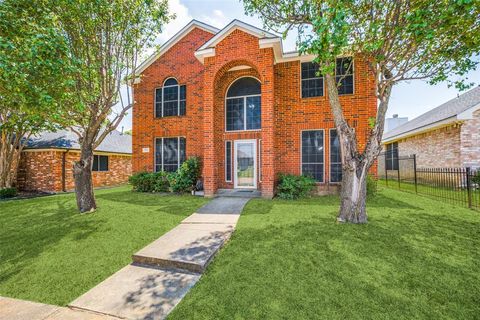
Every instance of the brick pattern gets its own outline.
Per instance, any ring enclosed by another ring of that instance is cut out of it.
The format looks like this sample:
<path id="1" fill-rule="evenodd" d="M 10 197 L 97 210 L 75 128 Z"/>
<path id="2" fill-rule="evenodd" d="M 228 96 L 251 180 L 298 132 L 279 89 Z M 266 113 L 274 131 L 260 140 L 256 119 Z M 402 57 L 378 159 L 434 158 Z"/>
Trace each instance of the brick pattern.
<path id="1" fill-rule="evenodd" d="M 473 113 L 473 119 L 465 121 L 461 128 L 460 136 L 461 146 L 461 162 L 462 166 L 469 167 L 480 168 L 480 109 Z"/>
<path id="2" fill-rule="evenodd" d="M 24 151 L 21 157 L 20 164 L 17 176 L 17 186 L 22 190 L 35 190 L 49 192 L 59 192 L 63 191 L 62 175 L 62 167 L 64 151 L 58 150 L 46 150 L 44 151 Z M 104 172 L 93 172 L 92 174 L 94 187 L 104 187 L 125 184 L 132 172 L 131 156 L 127 155 L 113 154 L 109 154 L 109 170 Z M 65 191 L 74 191 L 73 163 L 78 160 L 80 156 L 79 152 L 71 150 L 65 153 Z"/>
<path id="3" fill-rule="evenodd" d="M 273 48 L 259 49 L 258 38 L 236 29 L 215 46 L 215 56 L 206 58 L 203 66 L 193 55 L 194 51 L 214 35 L 199 29 L 194 29 L 161 57 L 144 71 L 141 82 L 134 86 L 133 135 L 133 171 L 153 171 L 154 157 L 154 137 L 183 136 L 187 138 L 187 156 L 198 155 L 203 159 L 203 176 L 206 196 L 212 196 L 218 188 L 232 188 L 234 184 L 225 182 L 225 140 L 254 139 L 262 141 L 261 160 L 261 171 L 262 181 L 257 184 L 264 197 L 273 197 L 276 177 L 281 172 L 300 174 L 300 131 L 307 129 L 325 129 L 325 178 L 328 182 L 329 135 L 328 131 L 334 124 L 327 97 L 321 97 L 302 99 L 300 95 L 300 62 L 274 63 Z M 239 132 L 225 132 L 225 96 L 228 86 L 237 79 L 244 76 L 256 77 L 261 83 L 262 130 Z M 368 118 L 376 115 L 375 80 L 368 70 L 366 62 L 361 59 L 355 59 L 355 91 L 353 95 L 342 96 L 341 101 L 347 118 L 357 130 L 360 148 L 364 147 L 368 130 Z M 171 76 L 176 77 L 180 84 L 187 84 L 187 113 L 186 117 L 154 118 L 154 90 L 161 85 L 166 78 Z M 319 192 L 329 192 L 337 190 L 337 186 L 329 187 L 327 183 Z M 247 65 L 248 69 L 232 71 L 231 68 Z"/>

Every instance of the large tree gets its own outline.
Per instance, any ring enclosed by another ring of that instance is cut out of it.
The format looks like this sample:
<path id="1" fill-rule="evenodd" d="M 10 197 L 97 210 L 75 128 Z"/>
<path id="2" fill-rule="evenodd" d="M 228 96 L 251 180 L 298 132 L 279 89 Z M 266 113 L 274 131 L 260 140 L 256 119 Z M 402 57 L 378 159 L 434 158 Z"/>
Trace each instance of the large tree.
<path id="1" fill-rule="evenodd" d="M 480 9 L 479 0 L 324 0 L 244 0 L 246 11 L 252 14 L 258 14 L 266 26 L 286 34 L 293 29 L 298 30 L 300 52 L 313 54 L 326 83 L 329 102 L 340 141 L 342 160 L 342 171 L 341 204 L 337 220 L 340 222 L 367 223 L 366 200 L 366 179 L 370 168 L 381 151 L 381 142 L 386 114 L 393 85 L 401 81 L 423 79 L 433 83 L 448 81 L 460 88 L 466 87 L 463 76 L 479 64 L 473 57 L 478 56 L 480 49 Z M 347 122 L 338 93 L 338 87 L 342 81 L 335 80 L 335 66 L 336 58 L 342 55 L 348 55 L 366 60 L 368 64 L 368 71 L 376 78 L 376 93 L 378 104 L 376 119 L 371 122 L 371 129 L 365 148 L 359 150 L 356 132 Z M 457 76 L 454 81 L 450 80 L 452 76 Z"/>
<path id="2" fill-rule="evenodd" d="M 97 209 L 93 192 L 92 173 L 93 152 L 109 133 L 116 128 L 132 105 L 129 94 L 123 100 L 120 90 L 130 78 L 134 78 L 140 53 L 153 42 L 164 24 L 169 20 L 167 0 L 51 0 L 66 36 L 73 60 L 77 63 L 78 71 L 74 77 L 76 97 L 80 107 L 72 109 L 68 116 L 75 124 L 70 128 L 78 135 L 81 148 L 80 160 L 74 163 L 75 189 L 78 209 L 82 212 L 88 212 Z"/>
<path id="3" fill-rule="evenodd" d="M 72 70 L 65 39 L 60 31 L 56 18 L 49 9 L 46 1 L 41 0 L 33 2 L 29 0 L 5 0 L 0 2 L 0 189 L 12 186 L 20 156 L 22 150 L 31 135 L 43 130 L 54 129 L 59 123 L 65 123 L 62 113 L 63 107 L 69 104 L 71 100 L 69 95 L 71 83 L 69 76 Z"/>

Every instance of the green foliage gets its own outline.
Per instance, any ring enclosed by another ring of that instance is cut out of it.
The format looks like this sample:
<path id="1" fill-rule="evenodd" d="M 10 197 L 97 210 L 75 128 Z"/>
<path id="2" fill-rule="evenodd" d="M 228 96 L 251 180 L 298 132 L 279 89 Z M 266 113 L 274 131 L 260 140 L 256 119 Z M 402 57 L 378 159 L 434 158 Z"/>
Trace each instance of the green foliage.
<path id="1" fill-rule="evenodd" d="M 315 186 L 315 180 L 310 177 L 302 175 L 299 176 L 290 174 L 281 174 L 279 179 L 279 183 L 277 189 L 277 196 L 282 199 L 286 199 L 291 200 L 295 199 L 302 198 L 309 196 Z"/>
<path id="2" fill-rule="evenodd" d="M 11 198 L 16 196 L 17 194 L 17 189 L 15 188 L 2 188 L 4 189 L 0 189 L 0 199 Z"/>
<path id="3" fill-rule="evenodd" d="M 134 191 L 141 192 L 169 192 L 169 183 L 167 177 L 168 174 L 164 172 L 157 172 L 153 173 L 149 172 L 141 172 L 133 175 L 129 177 L 129 182 L 132 186 Z"/>
<path id="4" fill-rule="evenodd" d="M 472 182 L 475 184 L 480 185 L 480 169 L 478 170 L 473 174 L 472 178 Z"/>
<path id="5" fill-rule="evenodd" d="M 372 198 L 376 196 L 378 191 L 377 183 L 377 179 L 372 175 L 369 174 L 367 177 L 367 181 L 366 188 L 367 196 L 368 198 Z"/>
<path id="6" fill-rule="evenodd" d="M 199 157 L 191 157 L 185 161 L 177 171 L 168 175 L 168 178 L 172 192 L 188 192 L 194 189 L 197 181 L 200 177 L 201 171 L 201 162 Z"/>

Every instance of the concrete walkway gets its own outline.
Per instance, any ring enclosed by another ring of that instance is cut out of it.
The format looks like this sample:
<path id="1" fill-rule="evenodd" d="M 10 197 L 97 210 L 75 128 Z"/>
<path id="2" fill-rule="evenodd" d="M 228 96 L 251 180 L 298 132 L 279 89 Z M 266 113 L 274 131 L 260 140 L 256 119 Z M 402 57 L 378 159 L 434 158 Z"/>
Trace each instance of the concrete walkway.
<path id="1" fill-rule="evenodd" d="M 71 303 L 70 307 L 80 310 L 86 310 L 127 319 L 164 319 L 194 285 L 218 251 L 231 236 L 245 204 L 251 199 L 238 197 L 217 197 L 196 212 L 182 221 L 182 223 L 133 255 L 133 264 L 125 267 Z"/>

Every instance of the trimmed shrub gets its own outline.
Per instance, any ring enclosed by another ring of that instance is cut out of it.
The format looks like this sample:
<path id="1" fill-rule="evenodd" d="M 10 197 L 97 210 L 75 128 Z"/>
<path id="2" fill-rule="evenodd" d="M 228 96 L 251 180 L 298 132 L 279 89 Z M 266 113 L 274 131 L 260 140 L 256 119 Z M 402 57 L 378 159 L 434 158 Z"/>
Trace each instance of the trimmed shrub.
<path id="1" fill-rule="evenodd" d="M 368 199 L 369 198 L 372 198 L 376 196 L 378 189 L 377 184 L 377 180 L 374 176 L 369 174 L 367 177 L 367 183 L 366 187 L 367 191 L 366 190 Z"/>
<path id="2" fill-rule="evenodd" d="M 163 172 L 149 173 L 151 172 L 141 172 L 133 175 L 129 177 L 129 182 L 132 186 L 134 191 L 143 192 L 165 192 L 169 191 L 169 183 L 167 177 L 167 173 Z"/>
<path id="3" fill-rule="evenodd" d="M 17 194 L 17 189 L 12 187 L 13 188 L 6 188 L 0 189 L 0 199 L 11 198 L 16 196 Z"/>
<path id="4" fill-rule="evenodd" d="M 315 186 L 316 181 L 312 178 L 307 176 L 301 175 L 300 176 L 288 174 L 280 174 L 279 184 L 277 188 L 277 196 L 282 199 L 286 199 L 291 200 L 309 196 Z"/>
<path id="5" fill-rule="evenodd" d="M 183 192 L 189 192 L 195 189 L 195 187 L 200 176 L 201 168 L 201 162 L 199 157 L 191 157 L 185 161 L 177 171 L 168 175 L 168 179 L 170 186 L 171 191 L 180 193 Z"/>

